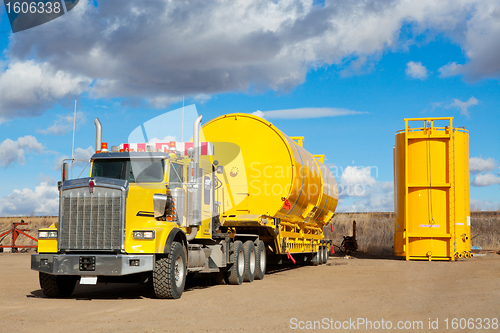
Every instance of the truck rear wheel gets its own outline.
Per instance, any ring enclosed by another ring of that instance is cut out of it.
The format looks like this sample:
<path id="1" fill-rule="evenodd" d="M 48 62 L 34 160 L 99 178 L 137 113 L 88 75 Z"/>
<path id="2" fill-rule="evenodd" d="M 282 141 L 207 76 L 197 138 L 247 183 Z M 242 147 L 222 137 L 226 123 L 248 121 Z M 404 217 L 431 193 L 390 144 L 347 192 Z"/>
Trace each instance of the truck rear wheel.
<path id="1" fill-rule="evenodd" d="M 229 284 L 234 285 L 241 285 L 243 281 L 244 277 L 245 269 L 245 257 L 244 252 L 243 245 L 241 241 L 235 241 L 232 245 L 232 252 L 230 256 L 230 261 L 234 263 L 228 271 L 228 280 Z"/>
<path id="2" fill-rule="evenodd" d="M 77 280 L 77 276 L 53 275 L 41 272 L 39 272 L 39 279 L 40 285 L 43 291 L 44 295 L 50 298 L 65 297 L 69 297 L 72 293 L 76 285 Z"/>
<path id="3" fill-rule="evenodd" d="M 186 280 L 186 254 L 183 245 L 178 242 L 173 242 L 167 257 L 164 257 L 156 260 L 153 272 L 153 286 L 156 297 L 163 299 L 177 299 L 181 297 L 183 292 Z"/>
<path id="4" fill-rule="evenodd" d="M 323 248 L 323 263 L 326 264 L 328 260 L 329 255 L 328 252 L 328 247 L 326 244 Z"/>
<path id="5" fill-rule="evenodd" d="M 323 246 L 319 246 L 318 255 L 318 264 L 321 265 L 322 265 L 324 260 L 323 257 L 324 255 Z"/>
<path id="6" fill-rule="evenodd" d="M 255 276 L 256 266 L 256 259 L 255 246 L 253 241 L 249 240 L 249 241 L 245 242 L 244 246 L 245 262 L 245 266 L 244 281 L 247 282 L 253 282 Z"/>
<path id="7" fill-rule="evenodd" d="M 255 279 L 258 280 L 262 280 L 264 277 L 266 270 L 267 263 L 266 250 L 265 245 L 263 241 L 259 241 L 258 245 L 256 248 L 256 264 Z"/>

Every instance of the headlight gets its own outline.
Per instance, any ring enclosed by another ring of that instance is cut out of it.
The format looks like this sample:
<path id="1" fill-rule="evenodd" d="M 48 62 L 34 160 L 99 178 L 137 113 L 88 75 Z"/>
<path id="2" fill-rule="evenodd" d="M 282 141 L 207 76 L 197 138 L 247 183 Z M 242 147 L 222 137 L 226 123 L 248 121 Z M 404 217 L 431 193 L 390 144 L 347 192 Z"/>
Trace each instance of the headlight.
<path id="1" fill-rule="evenodd" d="M 38 238 L 48 238 L 55 239 L 58 237 L 58 233 L 55 229 L 54 231 L 40 230 L 38 233 Z"/>
<path id="2" fill-rule="evenodd" d="M 133 231 L 133 238 L 136 239 L 154 239 L 155 237 L 155 231 Z"/>

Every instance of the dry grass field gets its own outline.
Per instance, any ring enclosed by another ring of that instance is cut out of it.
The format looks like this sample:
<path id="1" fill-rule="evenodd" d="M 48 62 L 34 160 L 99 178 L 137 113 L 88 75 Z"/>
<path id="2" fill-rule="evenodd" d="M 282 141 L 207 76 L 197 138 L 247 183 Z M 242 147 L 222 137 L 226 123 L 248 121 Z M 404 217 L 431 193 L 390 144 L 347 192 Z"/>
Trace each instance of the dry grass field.
<path id="1" fill-rule="evenodd" d="M 18 229 L 30 229 L 26 233 L 35 238 L 37 238 L 39 229 L 47 227 L 56 222 L 58 217 L 56 216 L 26 216 L 22 217 L 0 217 L 0 235 L 7 231 L 11 229 L 13 223 L 19 223 L 22 219 L 26 223 L 29 225 L 18 226 Z M 16 242 L 16 245 L 36 245 L 36 242 L 20 234 Z M 12 241 L 12 234 L 10 233 L 5 236 L 0 238 L 0 245 L 11 245 Z M 2 250 L 0 247 L 0 251 Z"/>
<path id="2" fill-rule="evenodd" d="M 357 241 L 361 252 L 377 254 L 393 254 L 394 220 L 394 213 L 380 213 L 372 212 L 370 213 L 336 213 L 333 223 L 333 233 L 328 225 L 325 229 L 325 234 L 327 238 L 332 239 L 336 245 L 340 246 L 344 236 L 352 236 L 352 222 L 356 220 L 357 226 Z M 500 249 L 500 212 L 471 212 L 471 223 L 472 245 L 479 246 L 483 249 L 497 250 Z M 38 229 L 49 226 L 57 221 L 57 216 L 45 216 L 39 217 L 27 216 L 25 217 L 0 217 L 0 234 L 10 229 L 13 222 L 19 222 L 23 220 L 29 225 L 20 227 L 24 229 L 31 229 L 27 233 L 36 238 Z M 20 236 L 15 244 L 20 245 L 33 245 L 35 242 L 24 236 Z M 11 245 L 11 236 L 10 234 L 0 240 L 0 245 Z"/>
<path id="3" fill-rule="evenodd" d="M 328 226 L 325 229 L 326 238 L 333 239 L 335 245 L 340 246 L 344 236 L 352 236 L 352 231 L 353 221 L 356 221 L 358 250 L 365 253 L 382 254 L 393 254 L 394 228 L 394 213 L 385 213 L 372 212 L 368 213 L 337 213 L 334 218 L 333 225 L 333 233 Z M 500 250 L 500 212 L 471 212 L 471 232 L 472 246 L 479 246 L 483 249 L 494 250 Z"/>

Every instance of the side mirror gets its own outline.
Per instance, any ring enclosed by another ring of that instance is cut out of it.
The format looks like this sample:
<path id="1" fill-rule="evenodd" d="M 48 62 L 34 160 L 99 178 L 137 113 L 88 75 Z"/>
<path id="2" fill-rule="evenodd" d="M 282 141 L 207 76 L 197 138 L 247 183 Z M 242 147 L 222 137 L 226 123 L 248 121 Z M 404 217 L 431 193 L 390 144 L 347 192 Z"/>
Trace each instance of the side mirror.
<path id="1" fill-rule="evenodd" d="M 222 174 L 223 172 L 223 166 L 219 165 L 218 167 L 217 165 L 216 172 L 218 174 Z"/>

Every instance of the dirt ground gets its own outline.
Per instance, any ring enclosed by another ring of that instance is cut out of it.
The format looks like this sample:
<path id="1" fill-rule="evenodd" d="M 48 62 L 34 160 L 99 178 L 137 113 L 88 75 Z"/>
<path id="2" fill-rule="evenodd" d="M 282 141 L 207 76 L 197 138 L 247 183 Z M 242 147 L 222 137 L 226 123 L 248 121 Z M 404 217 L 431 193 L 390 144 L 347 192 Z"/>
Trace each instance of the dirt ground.
<path id="1" fill-rule="evenodd" d="M 70 299 L 49 299 L 44 297 L 38 282 L 38 273 L 30 270 L 30 253 L 0 254 L 0 332 L 232 332 L 236 331 L 263 332 L 284 332 L 312 328 L 339 331 L 385 331 L 390 327 L 394 331 L 430 331 L 429 324 L 438 331 L 462 331 L 458 325 L 456 330 L 452 328 L 453 319 L 474 319 L 472 331 L 483 331 L 488 318 L 491 331 L 499 331 L 500 309 L 500 255 L 491 252 L 454 262 L 408 262 L 394 258 L 354 257 L 350 259 L 331 257 L 326 265 L 297 267 L 287 266 L 272 270 L 263 280 L 236 286 L 221 285 L 209 286 L 206 279 L 190 280 L 188 287 L 180 300 L 155 300 L 148 285 L 126 284 L 114 284 L 91 286 L 78 286 Z"/>

